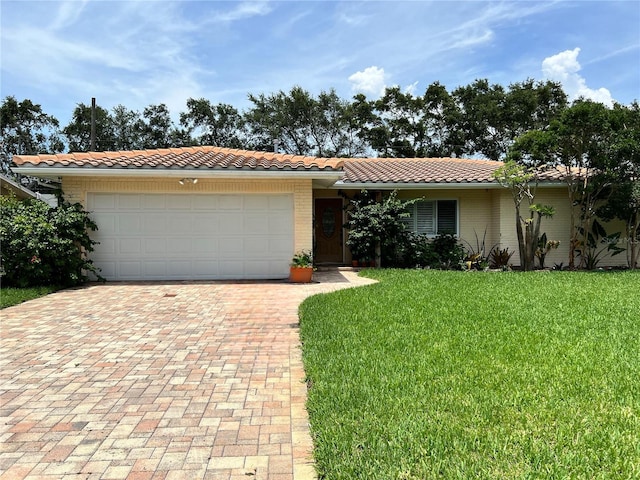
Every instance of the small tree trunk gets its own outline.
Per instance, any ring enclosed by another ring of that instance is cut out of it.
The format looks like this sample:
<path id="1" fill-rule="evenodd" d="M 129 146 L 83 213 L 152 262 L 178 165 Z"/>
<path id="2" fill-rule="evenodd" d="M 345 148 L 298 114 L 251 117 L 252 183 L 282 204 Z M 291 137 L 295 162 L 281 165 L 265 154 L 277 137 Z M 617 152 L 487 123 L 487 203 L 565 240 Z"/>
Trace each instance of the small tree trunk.
<path id="1" fill-rule="evenodd" d="M 569 255 L 569 263 L 568 268 L 571 270 L 575 269 L 575 252 L 577 245 L 577 237 L 575 217 L 575 196 L 572 181 L 568 181 L 568 185 L 570 210 L 570 232 Z"/>
<path id="2" fill-rule="evenodd" d="M 519 204 L 516 204 L 516 229 L 518 242 L 519 252 L 521 267 L 524 271 L 526 268 L 526 261 L 525 242 L 522 225 L 522 220 L 520 214 L 520 208 Z"/>
<path id="3" fill-rule="evenodd" d="M 535 256 L 534 239 L 534 229 L 533 220 L 531 217 L 525 227 L 526 236 L 525 243 L 525 271 L 533 270 L 534 265 L 533 260 Z"/>
<path id="4" fill-rule="evenodd" d="M 638 268 L 638 262 L 640 255 L 640 249 L 638 243 L 638 229 L 640 228 L 640 224 L 637 220 L 630 222 L 631 228 L 628 229 L 628 241 L 630 245 L 629 249 L 630 251 L 629 265 L 630 269 L 634 269 Z"/>

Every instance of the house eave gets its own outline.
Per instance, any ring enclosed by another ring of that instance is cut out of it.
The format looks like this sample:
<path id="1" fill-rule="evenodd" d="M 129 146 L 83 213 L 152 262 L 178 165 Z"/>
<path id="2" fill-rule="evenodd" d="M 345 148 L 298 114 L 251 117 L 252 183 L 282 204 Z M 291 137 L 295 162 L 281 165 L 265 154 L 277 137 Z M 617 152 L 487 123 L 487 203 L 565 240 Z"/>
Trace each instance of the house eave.
<path id="1" fill-rule="evenodd" d="M 348 182 L 338 181 L 330 188 L 337 189 L 363 189 L 386 190 L 413 190 L 436 189 L 483 189 L 500 187 L 500 184 L 484 183 L 479 182 L 473 183 L 453 183 L 409 182 Z"/>
<path id="2" fill-rule="evenodd" d="M 506 188 L 495 182 L 450 182 L 446 183 L 426 182 L 350 182 L 338 181 L 328 188 L 346 190 L 350 189 L 387 190 L 414 190 L 437 189 L 499 189 Z M 566 184 L 562 182 L 540 182 L 539 187 L 551 188 L 566 187 Z"/>
<path id="3" fill-rule="evenodd" d="M 193 178 L 203 179 L 210 178 L 270 179 L 284 179 L 301 178 L 324 181 L 332 184 L 342 178 L 344 172 L 333 170 L 329 171 L 317 170 L 286 170 L 282 169 L 264 170 L 191 169 L 123 168 L 42 167 L 12 167 L 13 172 L 20 174 L 43 178 L 78 177 L 118 177 Z"/>

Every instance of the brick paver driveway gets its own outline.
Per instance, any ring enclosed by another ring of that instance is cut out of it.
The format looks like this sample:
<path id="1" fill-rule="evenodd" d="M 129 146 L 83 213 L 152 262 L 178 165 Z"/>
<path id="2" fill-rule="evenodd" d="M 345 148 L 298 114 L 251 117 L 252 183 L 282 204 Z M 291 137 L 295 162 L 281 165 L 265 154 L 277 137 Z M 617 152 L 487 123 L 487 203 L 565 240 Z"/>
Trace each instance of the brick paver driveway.
<path id="1" fill-rule="evenodd" d="M 369 282 L 352 274 L 335 272 L 315 273 L 317 283 L 301 286 L 278 282 L 139 284 L 109 284 L 64 291 L 1 311 L 0 392 L 0 464 L 1 478 L 82 479 L 301 479 L 314 477 L 307 415 L 304 406 L 306 391 L 300 353 L 297 306 L 308 295 Z"/>

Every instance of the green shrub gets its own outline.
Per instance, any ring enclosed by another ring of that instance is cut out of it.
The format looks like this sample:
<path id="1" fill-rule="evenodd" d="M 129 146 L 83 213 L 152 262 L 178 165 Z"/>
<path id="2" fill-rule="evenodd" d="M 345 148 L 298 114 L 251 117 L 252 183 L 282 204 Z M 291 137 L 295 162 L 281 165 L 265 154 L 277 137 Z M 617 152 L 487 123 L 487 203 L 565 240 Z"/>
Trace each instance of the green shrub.
<path id="1" fill-rule="evenodd" d="M 431 243 L 432 250 L 439 260 L 438 268 L 449 270 L 460 268 L 460 263 L 464 258 L 465 254 L 463 246 L 458 243 L 458 239 L 453 234 L 442 234 L 435 237 Z"/>
<path id="2" fill-rule="evenodd" d="M 498 269 L 505 269 L 509 267 L 509 263 L 511 258 L 515 252 L 513 251 L 509 251 L 508 246 L 501 250 L 499 247 L 495 247 L 495 248 L 491 250 L 489 257 L 490 257 L 490 264 L 491 268 Z"/>
<path id="3" fill-rule="evenodd" d="M 93 272 L 99 278 L 96 267 L 86 257 L 86 252 L 93 251 L 94 242 L 88 235 L 88 229 L 95 231 L 97 227 L 80 204 L 64 203 L 55 208 L 50 208 L 46 203 L 35 199 L 23 201 L 10 197 L 1 197 L 0 202 L 0 240 L 2 247 L 0 254 L 2 281 L 4 286 L 28 287 L 46 285 L 75 286 L 88 280 L 86 273 Z"/>
<path id="4" fill-rule="evenodd" d="M 348 219 L 346 227 L 350 231 L 346 243 L 350 249 L 354 259 L 370 260 L 376 257 L 376 245 L 380 246 L 383 266 L 387 266 L 385 259 L 397 256 L 396 247 L 405 240 L 405 226 L 402 220 L 410 215 L 406 209 L 418 200 L 401 200 L 397 198 L 397 192 L 393 191 L 378 200 L 372 192 L 364 190 L 350 199 L 347 207 Z"/>
<path id="5" fill-rule="evenodd" d="M 439 235 L 432 239 L 427 234 L 417 234 L 403 231 L 403 235 L 399 236 L 394 244 L 389 245 L 387 249 L 382 249 L 385 260 L 385 265 L 400 268 L 428 268 L 449 270 L 454 269 L 460 269 L 460 263 L 465 255 L 463 246 L 459 244 L 457 239 L 454 235 L 448 234 Z"/>

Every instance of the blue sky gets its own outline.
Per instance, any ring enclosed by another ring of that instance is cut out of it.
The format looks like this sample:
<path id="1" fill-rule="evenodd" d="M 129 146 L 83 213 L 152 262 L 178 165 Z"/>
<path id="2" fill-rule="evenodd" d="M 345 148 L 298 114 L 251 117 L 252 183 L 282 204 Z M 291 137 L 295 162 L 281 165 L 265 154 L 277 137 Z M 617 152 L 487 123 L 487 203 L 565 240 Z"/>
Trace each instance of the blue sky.
<path id="1" fill-rule="evenodd" d="M 385 86 L 396 85 L 420 95 L 435 80 L 452 90 L 482 77 L 503 85 L 528 79 L 561 81 L 570 97 L 581 95 L 605 102 L 629 103 L 640 98 L 640 1 L 478 1 L 250 1 L 11 1 L 1 0 L 1 94 L 40 103 L 44 111 L 57 117 L 66 126 L 76 105 L 96 97 L 99 105 L 110 109 L 119 104 L 141 111 L 146 105 L 167 103 L 174 117 L 186 109 L 186 99 L 205 97 L 213 103 L 229 103 L 240 109 L 248 108 L 247 94 L 272 93 L 298 85 L 315 94 L 333 88 L 345 99 L 360 91 L 376 99 Z"/>

